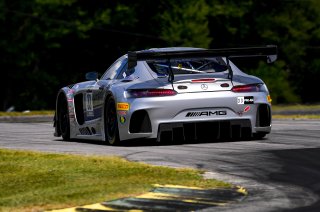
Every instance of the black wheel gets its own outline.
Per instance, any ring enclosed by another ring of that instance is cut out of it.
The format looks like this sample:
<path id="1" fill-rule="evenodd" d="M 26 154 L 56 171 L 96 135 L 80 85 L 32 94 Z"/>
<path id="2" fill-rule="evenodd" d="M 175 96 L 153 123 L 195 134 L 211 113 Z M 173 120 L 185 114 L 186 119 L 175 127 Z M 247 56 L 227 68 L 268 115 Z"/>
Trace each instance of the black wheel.
<path id="1" fill-rule="evenodd" d="M 259 140 L 265 137 L 267 133 L 262 132 L 258 132 L 253 134 L 253 138 Z"/>
<path id="2" fill-rule="evenodd" d="M 59 129 L 61 133 L 63 140 L 68 141 L 70 140 L 70 127 L 69 114 L 67 101 L 64 99 L 60 101 L 58 107 L 58 123 Z"/>
<path id="3" fill-rule="evenodd" d="M 113 97 L 111 97 L 107 100 L 105 108 L 104 120 L 105 118 L 105 140 L 111 145 L 115 145 L 119 143 L 119 134 L 118 127 L 117 114 L 115 105 L 115 101 Z"/>

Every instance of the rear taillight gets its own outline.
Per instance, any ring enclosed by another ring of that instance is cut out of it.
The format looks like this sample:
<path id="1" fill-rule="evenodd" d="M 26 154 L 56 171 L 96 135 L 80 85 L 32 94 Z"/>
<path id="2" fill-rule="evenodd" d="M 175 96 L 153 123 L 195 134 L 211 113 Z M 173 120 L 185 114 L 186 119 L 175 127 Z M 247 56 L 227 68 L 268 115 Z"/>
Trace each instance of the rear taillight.
<path id="1" fill-rule="evenodd" d="M 173 96 L 177 94 L 178 93 L 174 90 L 170 89 L 134 89 L 132 90 L 128 90 L 128 93 L 130 97 L 138 98 L 145 97 L 158 97 L 169 96 Z"/>
<path id="2" fill-rule="evenodd" d="M 233 92 L 259 92 L 263 90 L 260 89 L 261 85 L 259 84 L 253 84 L 249 85 L 246 85 L 234 86 L 232 89 Z"/>

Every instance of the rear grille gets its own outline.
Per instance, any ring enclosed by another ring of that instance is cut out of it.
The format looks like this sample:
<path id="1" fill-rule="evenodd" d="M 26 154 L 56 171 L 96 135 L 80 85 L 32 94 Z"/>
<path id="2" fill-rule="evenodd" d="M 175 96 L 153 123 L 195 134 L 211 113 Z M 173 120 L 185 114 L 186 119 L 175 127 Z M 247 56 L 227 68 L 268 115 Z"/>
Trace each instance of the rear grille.
<path id="1" fill-rule="evenodd" d="M 131 117 L 129 129 L 130 133 L 152 133 L 151 122 L 147 112 L 144 110 L 140 110 L 134 112 Z"/>
<path id="2" fill-rule="evenodd" d="M 271 115 L 270 106 L 266 104 L 261 104 L 258 106 L 257 113 L 256 126 L 259 127 L 265 127 L 270 126 L 271 122 Z"/>
<path id="3" fill-rule="evenodd" d="M 206 122 L 182 123 L 164 123 L 159 125 L 157 141 L 176 141 L 197 140 L 212 141 L 220 139 L 232 139 L 247 138 L 251 137 L 251 124 L 250 120 L 244 119 L 246 120 L 239 120 L 217 121 Z"/>

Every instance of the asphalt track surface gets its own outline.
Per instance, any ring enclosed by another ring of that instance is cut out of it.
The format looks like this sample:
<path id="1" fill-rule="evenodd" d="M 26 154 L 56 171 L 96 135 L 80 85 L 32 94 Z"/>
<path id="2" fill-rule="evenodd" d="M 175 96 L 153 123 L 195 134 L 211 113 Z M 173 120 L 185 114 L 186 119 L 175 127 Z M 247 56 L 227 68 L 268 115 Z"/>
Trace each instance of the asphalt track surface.
<path id="1" fill-rule="evenodd" d="M 0 148 L 22 149 L 51 152 L 69 153 L 87 155 L 118 155 L 133 161 L 140 161 L 152 164 L 179 167 L 191 167 L 210 171 L 205 176 L 227 181 L 245 187 L 249 193 L 248 197 L 238 204 L 231 204 L 226 207 L 214 208 L 218 211 L 320 211 L 320 120 L 273 120 L 272 133 L 262 140 L 240 141 L 220 141 L 212 143 L 199 141 L 195 143 L 156 145 L 154 143 L 137 141 L 114 147 L 91 141 L 77 141 L 65 142 L 58 138 L 53 137 L 52 123 L 0 123 Z"/>

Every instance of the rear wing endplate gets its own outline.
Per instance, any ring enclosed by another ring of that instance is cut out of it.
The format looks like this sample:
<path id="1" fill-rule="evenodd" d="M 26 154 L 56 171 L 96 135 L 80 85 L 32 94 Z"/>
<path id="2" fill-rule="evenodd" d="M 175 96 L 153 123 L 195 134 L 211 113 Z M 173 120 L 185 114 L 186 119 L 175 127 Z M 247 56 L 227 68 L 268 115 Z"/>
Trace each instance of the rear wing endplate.
<path id="1" fill-rule="evenodd" d="M 277 45 L 269 45 L 264 47 L 257 47 L 235 48 L 213 49 L 202 49 L 190 50 L 168 51 L 157 52 L 151 51 L 146 51 L 128 52 L 128 69 L 134 68 L 137 64 L 137 61 L 142 61 L 163 60 L 181 59 L 194 58 L 200 58 L 221 57 L 225 57 L 228 59 L 232 58 L 247 57 L 266 57 L 268 63 L 271 63 L 277 60 Z"/>

